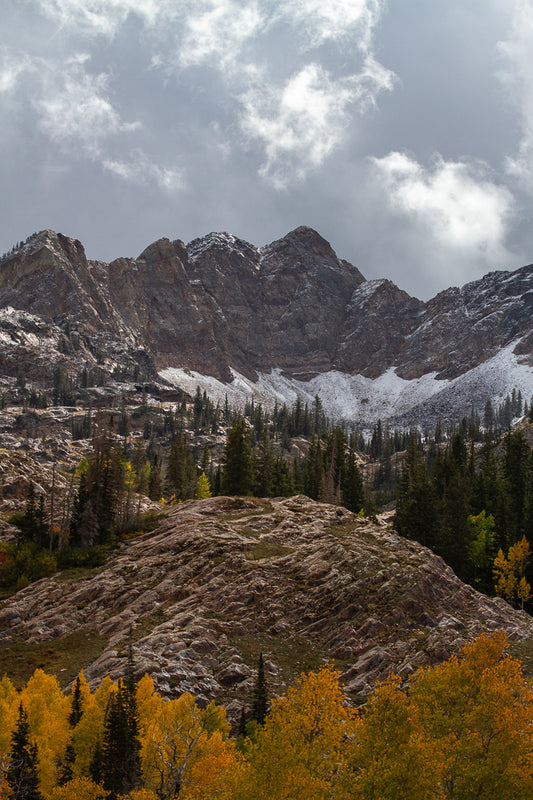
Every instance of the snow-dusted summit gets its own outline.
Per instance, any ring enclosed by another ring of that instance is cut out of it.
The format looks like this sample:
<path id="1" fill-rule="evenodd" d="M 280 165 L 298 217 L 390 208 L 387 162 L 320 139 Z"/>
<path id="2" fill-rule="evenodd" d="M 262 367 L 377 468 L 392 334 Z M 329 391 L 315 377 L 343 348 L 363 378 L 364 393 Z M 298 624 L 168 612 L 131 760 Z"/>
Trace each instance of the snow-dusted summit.
<path id="1" fill-rule="evenodd" d="M 301 227 L 260 249 L 228 233 L 213 233 L 187 244 L 164 237 L 149 245 L 137 259 L 119 258 L 109 264 L 87 260 L 82 243 L 49 230 L 36 234 L 0 261 L 0 375 L 16 376 L 22 364 L 25 374 L 46 383 L 59 363 L 74 380 L 85 369 L 141 381 L 163 379 L 192 392 L 198 384 L 218 396 L 237 400 L 252 395 L 265 402 L 319 396 L 330 415 L 370 424 L 378 417 L 405 424 L 418 419 L 458 416 L 474 405 L 482 407 L 488 395 L 497 400 L 516 386 L 528 400 L 533 390 L 533 265 L 513 272 L 494 272 L 461 288 L 449 288 L 426 303 L 408 295 L 387 279 L 366 281 L 357 268 L 337 256 L 327 241 L 310 228 Z"/>

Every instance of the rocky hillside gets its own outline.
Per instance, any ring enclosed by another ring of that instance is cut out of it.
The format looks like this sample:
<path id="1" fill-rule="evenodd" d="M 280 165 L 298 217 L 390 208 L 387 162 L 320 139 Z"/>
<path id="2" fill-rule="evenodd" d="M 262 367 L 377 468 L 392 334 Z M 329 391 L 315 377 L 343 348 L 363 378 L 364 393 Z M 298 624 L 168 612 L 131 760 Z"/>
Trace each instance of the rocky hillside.
<path id="1" fill-rule="evenodd" d="M 405 679 L 421 665 L 439 662 L 481 632 L 504 629 L 516 647 L 529 654 L 533 622 L 526 613 L 513 610 L 502 600 L 491 600 L 461 583 L 443 561 L 421 546 L 339 508 L 298 496 L 288 499 L 260 500 L 221 497 L 187 502 L 172 508 L 158 529 L 121 545 L 105 566 L 79 578 L 68 572 L 38 581 L 0 604 L 0 672 L 15 673 L 20 662 L 34 666 L 55 663 L 59 678 L 66 684 L 81 666 L 93 684 L 109 674 L 115 678 L 123 669 L 130 630 L 138 673 L 150 672 L 160 692 L 170 695 L 189 690 L 205 701 L 213 697 L 229 705 L 235 714 L 250 697 L 259 651 L 263 651 L 271 693 L 278 693 L 301 672 L 333 659 L 340 670 L 346 694 L 355 704 L 362 701 L 371 687 L 393 670 Z M 70 652 L 76 663 L 67 663 Z"/>
<path id="2" fill-rule="evenodd" d="M 451 416 L 470 408 L 471 401 L 482 407 L 487 397 L 501 398 L 516 386 L 528 400 L 533 391 L 533 265 L 513 272 L 495 272 L 460 289 L 451 287 L 425 304 L 405 293 L 388 280 L 366 281 L 357 268 L 337 256 L 329 244 L 316 232 L 303 226 L 261 249 L 227 234 L 211 234 L 186 246 L 179 240 L 159 239 L 136 258 L 119 258 L 109 264 L 88 260 L 81 242 L 50 231 L 40 232 L 0 261 L 0 375 L 12 379 L 22 370 L 26 378 L 46 386 L 58 366 L 78 380 L 83 367 L 90 377 L 169 382 L 188 391 L 198 384 L 223 398 L 226 393 L 294 401 L 297 393 L 309 400 L 319 393 L 329 415 L 371 422 L 379 416 L 405 424 L 421 417 Z"/>

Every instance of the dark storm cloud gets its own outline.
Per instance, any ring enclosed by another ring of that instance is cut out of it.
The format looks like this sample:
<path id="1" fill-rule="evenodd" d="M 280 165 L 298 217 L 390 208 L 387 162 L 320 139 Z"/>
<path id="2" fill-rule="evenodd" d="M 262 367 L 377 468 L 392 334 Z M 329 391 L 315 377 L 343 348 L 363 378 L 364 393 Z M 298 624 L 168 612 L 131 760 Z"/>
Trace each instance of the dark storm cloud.
<path id="1" fill-rule="evenodd" d="M 162 235 L 188 240 L 212 230 L 226 230 L 261 245 L 304 223 L 313 226 L 369 278 L 388 277 L 413 294 L 425 297 L 452 283 L 461 284 L 495 268 L 519 266 L 531 260 L 532 240 L 528 220 L 533 190 L 533 57 L 533 14 L 530 2 L 495 0 L 422 4 L 413 0 L 387 5 L 381 0 L 263 0 L 113 0 L 6 0 L 0 12 L 4 43 L 0 48 L 1 162 L 4 204 L 0 234 L 0 252 L 39 228 L 50 227 L 81 239 L 90 257 L 107 259 L 139 253 L 150 241 Z"/>

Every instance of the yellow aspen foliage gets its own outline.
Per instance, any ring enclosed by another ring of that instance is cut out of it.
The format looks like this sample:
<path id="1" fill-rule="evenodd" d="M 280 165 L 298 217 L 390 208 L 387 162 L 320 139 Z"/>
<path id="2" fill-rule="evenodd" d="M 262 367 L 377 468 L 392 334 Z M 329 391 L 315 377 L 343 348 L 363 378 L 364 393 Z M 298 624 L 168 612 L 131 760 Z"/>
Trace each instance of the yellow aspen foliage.
<path id="1" fill-rule="evenodd" d="M 45 800 L 106 800 L 109 793 L 100 786 L 89 779 L 90 778 L 74 778 L 64 786 L 54 786 L 50 791 L 45 794 Z"/>
<path id="2" fill-rule="evenodd" d="M 80 698 L 82 710 L 86 707 L 91 697 L 91 691 L 89 686 L 86 680 L 82 669 L 78 676 L 80 694 Z M 72 682 L 71 690 L 69 696 L 70 707 L 72 707 L 76 684 L 76 680 Z"/>
<path id="3" fill-rule="evenodd" d="M 104 714 L 109 701 L 109 697 L 112 691 L 116 691 L 117 687 L 117 683 L 112 681 L 110 677 L 106 675 L 94 693 L 94 697 L 95 701 Z"/>
<path id="4" fill-rule="evenodd" d="M 531 557 L 531 551 L 529 543 L 524 535 L 521 541 L 516 543 L 510 547 L 506 558 L 501 548 L 496 557 L 493 570 L 496 594 L 504 598 L 511 603 L 519 603 L 522 607 L 529 598 L 531 593 L 531 588 L 525 577 L 525 572 Z"/>
<path id="5" fill-rule="evenodd" d="M 459 658 L 454 656 L 442 664 L 416 673 L 410 688 L 410 701 L 415 705 L 426 736 L 434 748 L 433 764 L 436 776 L 435 796 L 447 798 L 476 799 L 503 798 L 510 800 L 527 800 L 533 797 L 533 746 L 530 733 L 533 723 L 533 697 L 530 685 L 522 675 L 520 662 L 508 656 L 508 644 L 502 632 L 482 637 L 463 648 Z"/>
<path id="6" fill-rule="evenodd" d="M 234 796 L 234 789 L 236 781 L 238 781 L 241 756 L 237 753 L 234 742 L 224 739 L 220 731 L 216 731 L 207 741 L 202 743 L 204 748 L 208 742 L 208 746 L 192 762 L 185 786 L 180 794 L 183 800 L 203 800 L 207 797 L 211 800 L 232 800 Z"/>
<path id="7" fill-rule="evenodd" d="M 20 699 L 28 716 L 30 739 L 35 741 L 38 747 L 39 759 L 39 772 L 40 788 L 43 793 L 49 792 L 56 782 L 56 765 L 63 757 L 70 738 L 70 730 L 67 719 L 70 708 L 69 702 L 63 693 L 55 676 L 48 675 L 41 669 L 37 669 L 20 694 Z"/>
<path id="8" fill-rule="evenodd" d="M 128 793 L 129 794 L 119 796 L 117 800 L 159 800 L 158 796 L 153 792 L 144 788 L 135 789 Z"/>
<path id="9" fill-rule="evenodd" d="M 80 720 L 72 732 L 72 744 L 75 754 L 75 761 L 73 769 L 74 775 L 80 778 L 89 775 L 89 769 L 97 742 L 103 739 L 103 725 L 105 710 L 98 703 L 93 695 L 89 695 L 83 698 L 82 715 Z"/>
<path id="10" fill-rule="evenodd" d="M 11 744 L 11 736 L 17 722 L 19 702 L 20 702 L 18 694 L 11 681 L 5 675 L 0 681 L 0 758 L 9 752 Z"/>
<path id="11" fill-rule="evenodd" d="M 346 746 L 348 767 L 340 781 L 344 791 L 343 797 L 365 800 L 427 800 L 434 797 L 433 791 L 434 779 L 433 750 L 431 742 L 427 740 L 419 722 L 417 710 L 409 701 L 408 697 L 401 689 L 399 677 L 391 676 L 387 681 L 378 687 L 356 723 L 352 737 Z"/>
<path id="12" fill-rule="evenodd" d="M 159 714 L 162 701 L 161 696 L 156 693 L 154 683 L 151 677 L 146 673 L 138 683 L 136 689 L 136 697 L 141 736 L 145 735 L 148 727 L 151 723 Z"/>
<path id="13" fill-rule="evenodd" d="M 72 743 L 75 753 L 74 775 L 78 777 L 89 776 L 89 769 L 97 742 L 103 740 L 103 724 L 110 693 L 116 686 L 108 676 L 103 679 L 100 685 L 93 694 L 85 692 L 89 689 L 84 677 L 82 681 L 80 672 L 80 678 L 83 700 L 83 713 L 81 718 L 72 733 Z"/>
<path id="14" fill-rule="evenodd" d="M 242 797 L 252 797 L 256 800 L 298 800 L 311 797 L 315 800 L 325 800 L 331 796 L 332 788 L 345 768 L 346 754 L 345 743 L 354 732 L 356 713 L 344 706 L 344 696 L 339 685 L 337 672 L 328 666 L 318 672 L 303 676 L 288 691 L 285 697 L 273 701 L 272 708 L 263 728 L 259 730 L 256 744 L 251 744 L 246 754 L 249 766 L 241 783 Z"/>
<path id="15" fill-rule="evenodd" d="M 192 784 L 193 778 L 193 768 L 196 761 L 206 759 L 215 748 L 220 746 L 220 737 L 225 738 L 229 731 L 224 709 L 212 703 L 205 709 L 200 709 L 192 695 L 185 693 L 176 700 L 164 701 L 160 698 L 159 706 L 151 719 L 147 719 L 140 713 L 142 769 L 145 787 L 155 791 L 160 798 L 173 797 Z M 213 738 L 216 732 L 221 736 Z"/>

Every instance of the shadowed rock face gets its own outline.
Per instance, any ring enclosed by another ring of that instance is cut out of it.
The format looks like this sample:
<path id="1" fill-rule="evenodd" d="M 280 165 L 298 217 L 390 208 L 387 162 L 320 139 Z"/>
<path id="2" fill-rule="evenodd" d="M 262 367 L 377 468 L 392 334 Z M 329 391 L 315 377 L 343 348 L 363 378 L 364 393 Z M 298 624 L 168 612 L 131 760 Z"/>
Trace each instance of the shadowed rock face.
<path id="1" fill-rule="evenodd" d="M 409 296 L 388 280 L 366 281 L 357 268 L 338 258 L 327 241 L 310 228 L 300 227 L 261 250 L 227 233 L 213 233 L 186 246 L 179 240 L 160 239 L 149 246 L 137 259 L 119 258 L 109 264 L 87 260 L 81 242 L 47 230 L 33 236 L 19 249 L 0 261 L 0 310 L 8 306 L 31 314 L 31 320 L 19 316 L 18 341 L 10 348 L 0 347 L 0 370 L 13 376 L 17 358 L 32 372 L 31 361 L 39 359 L 43 344 L 26 336 L 32 326 L 48 328 L 48 339 L 57 343 L 65 330 L 76 332 L 78 355 L 70 361 L 73 368 L 98 362 L 110 371 L 117 365 L 141 364 L 151 378 L 167 367 L 180 367 L 230 381 L 232 368 L 253 379 L 278 367 L 288 376 L 302 378 L 333 370 L 375 378 L 393 366 L 400 377 L 412 380 L 433 371 L 440 378 L 456 378 L 490 358 L 512 342 L 523 361 L 531 363 L 533 350 L 533 265 L 511 272 L 494 272 L 460 289 L 450 288 L 426 303 Z M 0 341 L 15 340 L 0 314 Z"/>
<path id="2" fill-rule="evenodd" d="M 190 690 L 204 702 L 216 697 L 236 712 L 251 694 L 259 651 L 264 654 L 271 693 L 280 693 L 299 673 L 334 659 L 349 699 L 359 703 L 379 679 L 383 680 L 391 669 L 406 680 L 420 666 L 442 661 L 483 631 L 505 629 L 510 639 L 525 643 L 533 634 L 533 622 L 527 614 L 513 610 L 502 600 L 491 600 L 462 583 L 440 558 L 421 546 L 340 508 L 299 498 L 260 500 L 221 497 L 187 502 L 173 508 L 158 529 L 126 544 L 90 577 L 67 583 L 59 576 L 43 579 L 0 604 L 0 641 L 57 642 L 75 631 L 96 631 L 107 642 L 96 661 L 80 665 L 93 686 L 107 674 L 117 677 L 125 667 L 126 646 L 131 628 L 138 674 L 150 672 L 159 691 L 169 696 Z"/>

